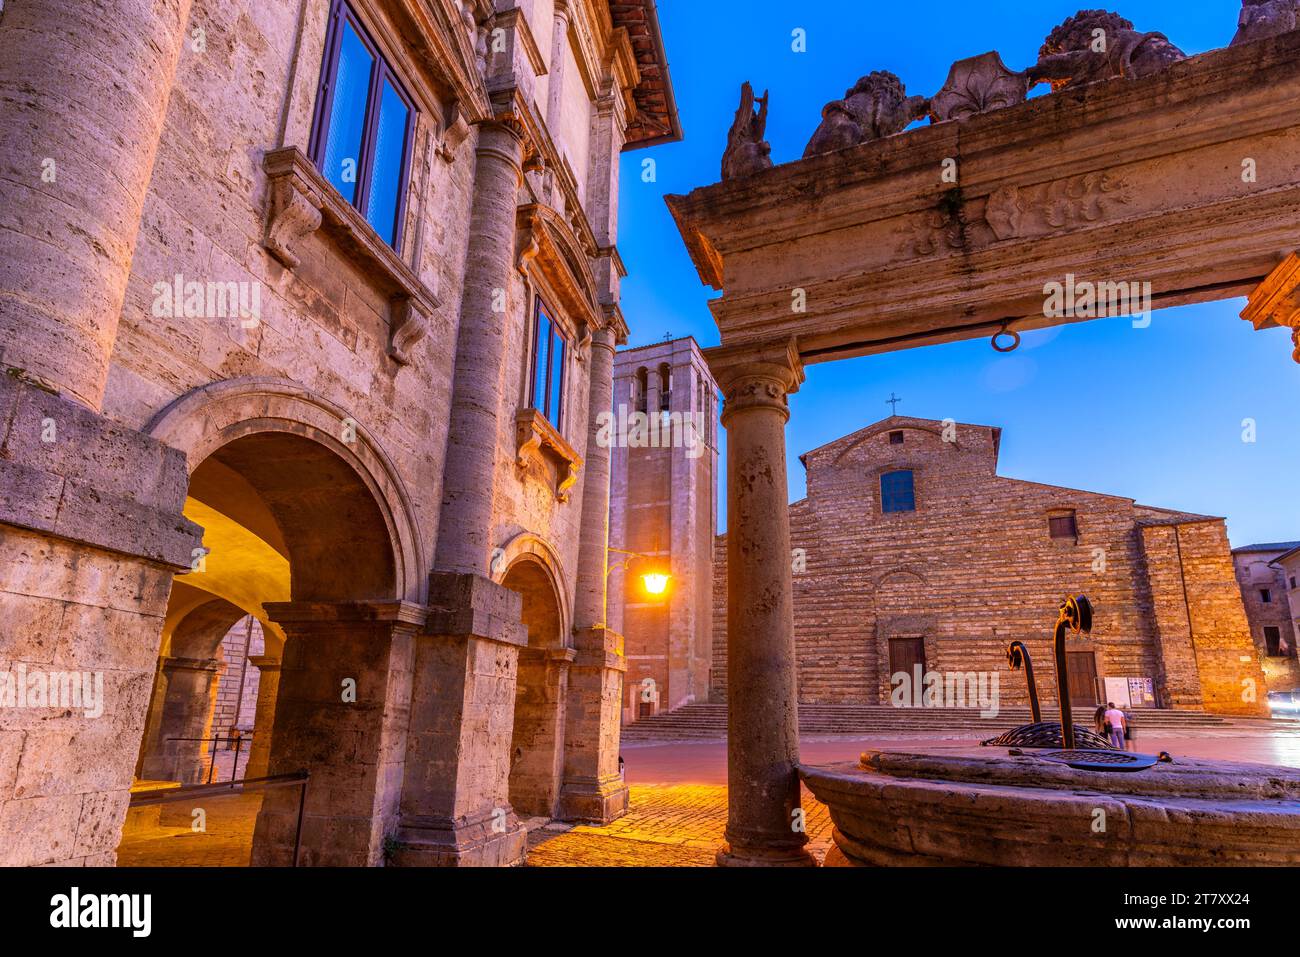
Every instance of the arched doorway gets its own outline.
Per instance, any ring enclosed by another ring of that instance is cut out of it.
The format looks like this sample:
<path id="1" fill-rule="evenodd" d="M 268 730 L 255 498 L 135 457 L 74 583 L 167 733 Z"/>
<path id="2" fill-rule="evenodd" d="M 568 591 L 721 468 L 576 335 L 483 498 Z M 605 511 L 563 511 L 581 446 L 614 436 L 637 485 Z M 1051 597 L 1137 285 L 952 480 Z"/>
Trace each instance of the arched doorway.
<path id="1" fill-rule="evenodd" d="M 204 782 L 212 747 L 206 740 L 216 731 L 212 726 L 218 680 L 223 666 L 220 654 L 221 643 L 233 625 L 247 617 L 245 610 L 223 599 L 176 582 L 171 603 L 183 611 L 178 621 L 168 620 L 164 627 L 163 644 L 135 775 L 140 780 L 191 784 Z"/>
<path id="2" fill-rule="evenodd" d="M 528 646 L 520 651 L 517 679 L 509 783 L 509 802 L 521 817 L 555 817 L 563 765 L 563 705 L 567 692 L 568 666 L 574 656 L 564 639 L 564 618 L 554 581 L 545 563 L 528 554 L 509 567 L 502 583 L 523 597 L 522 619 L 528 631 Z"/>
<path id="3" fill-rule="evenodd" d="M 247 380 L 213 385 L 181 400 L 155 420 L 153 434 L 188 453 L 192 470 L 184 514 L 204 528 L 204 554 L 175 582 L 164 632 L 164 658 L 187 658 L 193 649 L 210 661 L 228 622 L 252 614 L 265 634 L 265 651 L 252 663 L 261 671 L 253 749 L 246 776 L 311 773 L 303 815 L 301 864 L 372 865 L 382 861 L 384 839 L 396 826 L 411 671 L 411 638 L 420 625 L 420 549 L 408 502 L 389 463 L 351 418 L 293 384 L 270 380 Z M 300 802 L 297 787 L 261 791 L 254 828 L 250 817 L 252 864 L 291 863 Z M 169 702 L 194 727 L 207 720 L 196 677 L 163 694 L 142 742 L 141 773 Z M 183 684 L 188 686 L 187 704 L 179 705 Z"/>

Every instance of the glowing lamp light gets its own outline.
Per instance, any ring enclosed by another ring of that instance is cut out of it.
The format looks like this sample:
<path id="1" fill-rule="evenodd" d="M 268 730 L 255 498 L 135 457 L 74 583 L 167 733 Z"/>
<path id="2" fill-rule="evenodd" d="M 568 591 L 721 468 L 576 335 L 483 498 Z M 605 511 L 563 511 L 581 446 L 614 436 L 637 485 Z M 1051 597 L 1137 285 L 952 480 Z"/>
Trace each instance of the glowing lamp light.
<path id="1" fill-rule="evenodd" d="M 642 576 L 643 584 L 647 593 L 651 595 L 656 596 L 664 594 L 667 588 L 670 576 L 663 573 L 649 573 Z"/>

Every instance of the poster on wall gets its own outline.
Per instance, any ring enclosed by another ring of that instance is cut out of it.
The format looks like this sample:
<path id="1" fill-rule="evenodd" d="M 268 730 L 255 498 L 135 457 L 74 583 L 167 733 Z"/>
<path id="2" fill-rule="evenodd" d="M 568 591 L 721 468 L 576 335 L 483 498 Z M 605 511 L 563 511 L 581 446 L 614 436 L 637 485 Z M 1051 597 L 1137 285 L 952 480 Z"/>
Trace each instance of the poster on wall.
<path id="1" fill-rule="evenodd" d="M 1134 677 L 1128 679 L 1128 691 L 1132 707 L 1155 707 L 1155 701 L 1153 679 L 1149 677 Z"/>
<path id="2" fill-rule="evenodd" d="M 1130 679 L 1122 677 L 1105 677 L 1104 684 L 1106 702 L 1112 703 L 1121 708 L 1130 707 Z"/>

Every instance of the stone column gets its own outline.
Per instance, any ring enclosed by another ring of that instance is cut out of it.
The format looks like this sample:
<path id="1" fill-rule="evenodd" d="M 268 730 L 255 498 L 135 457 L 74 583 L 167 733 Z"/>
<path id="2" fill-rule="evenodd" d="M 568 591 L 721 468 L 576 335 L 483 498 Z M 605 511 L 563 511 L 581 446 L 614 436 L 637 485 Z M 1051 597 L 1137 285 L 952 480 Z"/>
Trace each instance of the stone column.
<path id="1" fill-rule="evenodd" d="M 280 678 L 281 660 L 273 655 L 249 656 L 249 662 L 259 669 L 259 680 L 254 722 L 253 736 L 244 776 L 248 778 L 266 776 L 269 763 L 272 736 Z"/>
<path id="2" fill-rule="evenodd" d="M 176 740 L 205 738 L 210 734 L 217 680 L 223 668 L 220 660 L 166 657 L 160 662 L 164 685 L 156 738 L 141 765 L 141 777 L 147 780 L 166 780 L 190 784 L 206 782 L 212 745 L 200 740 Z"/>
<path id="3" fill-rule="evenodd" d="M 609 414 L 612 408 L 612 379 L 613 359 L 619 334 L 612 322 L 593 332 L 590 348 L 589 373 L 588 428 L 585 457 L 574 620 L 577 629 L 606 625 L 607 609 L 610 478 L 611 446 L 601 441 L 601 416 Z"/>
<path id="4" fill-rule="evenodd" d="M 275 776 L 306 770 L 311 774 L 303 824 L 301 864 L 321 866 L 375 866 L 384 862 L 385 840 L 396 828 L 410 710 L 413 638 L 424 621 L 425 609 L 403 601 L 342 603 L 306 602 L 266 603 L 269 619 L 281 625 L 286 634 L 267 772 Z M 297 787 L 266 790 L 254 833 L 252 860 L 254 866 L 291 864 L 299 802 Z"/>
<path id="5" fill-rule="evenodd" d="M 576 655 L 570 668 L 566 712 L 563 779 L 559 814 L 564 819 L 605 823 L 627 812 L 628 790 L 618 772 L 622 685 L 626 666 L 622 636 L 610 629 L 607 620 L 608 598 L 610 445 L 601 442 L 598 416 L 611 410 L 613 357 L 620 332 L 613 321 L 593 333 L 590 357 L 589 416 L 574 621 Z"/>
<path id="6" fill-rule="evenodd" d="M 728 556 L 727 654 L 728 658 L 728 821 L 718 863 L 725 866 L 795 866 L 815 863 L 806 850 L 807 835 L 794 827 L 801 798 L 797 769 L 799 750 L 790 541 L 784 428 L 789 416 L 787 396 L 798 388 L 804 375 L 794 342 L 776 347 L 718 347 L 704 353 L 726 397 L 722 421 L 728 432 L 727 476 L 728 492 L 727 552 Z"/>
<path id="7" fill-rule="evenodd" d="M 474 197 L 469 230 L 470 237 L 461 307 L 436 567 L 443 571 L 488 575 L 493 531 L 493 503 L 502 421 L 504 363 L 508 352 L 506 336 L 510 324 L 509 294 L 514 278 L 517 196 L 522 180 L 523 143 L 519 131 L 511 123 L 494 121 L 479 125 Z"/>
<path id="8" fill-rule="evenodd" d="M 6 5 L 0 32 L 0 449 L 0 660 L 32 669 L 103 674 L 103 712 L 4 709 L 0 723 L 0 770 L 0 864 L 112 864 L 125 816 L 173 574 L 188 568 L 201 531 L 181 516 L 187 481 L 184 455 L 98 415 L 142 211 L 188 17 L 189 0 L 25 0 Z"/>
<path id="9" fill-rule="evenodd" d="M 550 54 L 546 124 L 553 137 L 558 138 L 562 123 L 566 66 L 567 38 L 570 15 L 568 0 L 555 0 L 551 50 Z"/>
<path id="10" fill-rule="evenodd" d="M 483 866 L 522 863 L 527 835 L 508 801 L 509 763 L 519 649 L 527 644 L 520 596 L 490 579 L 494 536 L 494 494 L 504 409 L 517 393 L 504 382 L 511 326 L 510 291 L 516 280 L 517 198 L 523 179 L 524 133 L 511 118 L 517 94 L 508 75 L 494 98 L 500 119 L 479 124 L 470 238 L 460 315 L 443 498 L 434 572 L 430 579 L 430 622 L 415 644 L 413 696 L 396 849 L 388 862 L 399 865 Z"/>
<path id="11" fill-rule="evenodd" d="M 6 8 L 0 42 L 0 204 L 0 362 L 96 411 L 100 408 L 144 202 L 163 125 L 190 4 L 189 0 L 23 0 Z"/>

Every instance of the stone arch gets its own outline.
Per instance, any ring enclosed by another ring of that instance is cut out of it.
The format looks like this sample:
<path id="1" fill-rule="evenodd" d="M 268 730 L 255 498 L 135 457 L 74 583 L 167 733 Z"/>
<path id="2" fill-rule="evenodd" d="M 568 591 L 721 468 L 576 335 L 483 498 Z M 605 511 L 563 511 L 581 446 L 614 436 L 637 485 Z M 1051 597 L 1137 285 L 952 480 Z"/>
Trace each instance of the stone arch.
<path id="1" fill-rule="evenodd" d="M 919 420 L 915 421 L 893 422 L 887 419 L 859 432 L 854 440 L 836 454 L 831 464 L 837 466 L 863 445 L 884 433 L 901 431 L 905 432 L 910 431 L 927 433 L 942 440 L 943 436 L 943 429 Z M 959 452 L 963 448 L 959 437 L 946 444 Z"/>
<path id="2" fill-rule="evenodd" d="M 202 740 L 210 734 L 217 684 L 221 671 L 220 644 L 228 630 L 248 613 L 244 609 L 220 598 L 212 598 L 191 607 L 165 628 L 163 638 L 167 653 L 160 658 L 137 763 L 137 777 L 152 781 L 176 781 L 184 784 L 201 783 L 212 748 Z"/>
<path id="3" fill-rule="evenodd" d="M 889 702 L 894 670 L 891 660 L 891 642 L 921 641 L 927 670 L 932 669 L 938 660 L 937 621 L 929 594 L 930 584 L 924 572 L 911 566 L 900 566 L 881 573 L 872 583 L 872 608 L 875 620 L 874 644 L 878 693 L 880 702 Z"/>
<path id="4" fill-rule="evenodd" d="M 144 432 L 186 453 L 191 474 L 219 450 L 230 446 L 237 441 L 264 433 L 281 433 L 297 436 L 323 447 L 349 466 L 374 499 L 392 541 L 396 594 L 385 596 L 422 603 L 427 594 L 427 557 L 411 500 L 395 466 L 371 433 L 338 405 L 290 380 L 268 377 L 251 377 L 220 381 L 198 388 L 172 402 L 152 419 Z"/>
<path id="5" fill-rule="evenodd" d="M 536 565 L 552 591 L 559 610 L 559 631 L 562 647 L 572 646 L 572 627 L 573 615 L 567 578 L 558 551 L 541 536 L 531 532 L 522 532 L 510 539 L 498 552 L 498 560 L 493 563 L 494 580 L 501 584 L 507 584 L 506 579 L 512 570 L 523 561 Z"/>
<path id="6" fill-rule="evenodd" d="M 519 652 L 510 758 L 509 801 L 521 816 L 553 817 L 557 812 L 563 768 L 563 716 L 568 684 L 568 669 L 576 654 L 571 646 L 568 611 L 563 600 L 558 566 L 553 552 L 539 537 L 526 535 L 515 540 L 516 558 L 506 565 L 500 582 L 523 597 L 521 617 L 528 631 L 528 645 Z"/>

